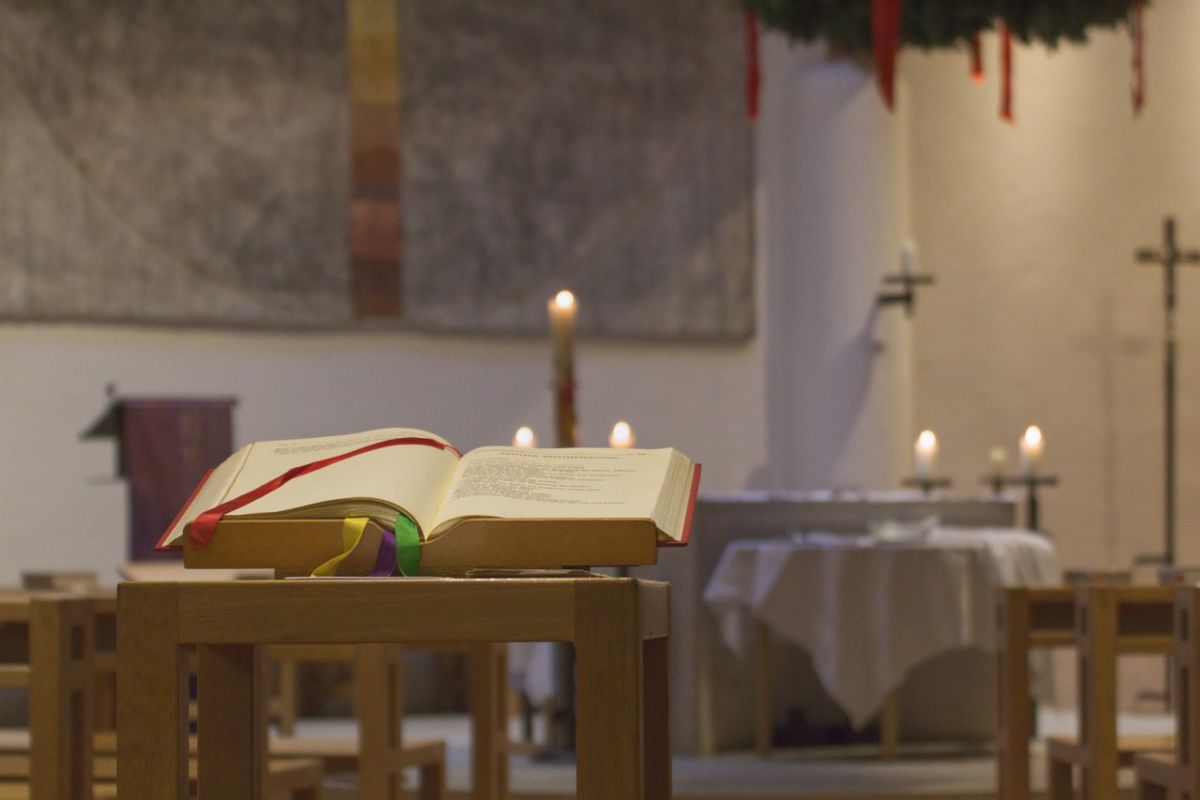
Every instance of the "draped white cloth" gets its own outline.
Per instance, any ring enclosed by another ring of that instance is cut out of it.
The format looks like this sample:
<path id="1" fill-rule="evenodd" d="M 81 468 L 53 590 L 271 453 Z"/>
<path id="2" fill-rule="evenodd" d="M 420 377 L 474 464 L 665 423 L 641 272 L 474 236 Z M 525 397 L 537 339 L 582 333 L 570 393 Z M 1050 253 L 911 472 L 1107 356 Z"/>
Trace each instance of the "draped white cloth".
<path id="1" fill-rule="evenodd" d="M 995 590 L 1002 586 L 1057 584 L 1060 578 L 1052 543 L 1039 534 L 1016 529 L 934 528 L 923 541 L 887 543 L 868 537 L 816 535 L 776 540 L 742 540 L 727 547 L 704 593 L 704 599 L 717 616 L 725 643 L 740 655 L 746 648 L 747 614 L 764 622 L 776 637 L 807 649 L 826 692 L 845 709 L 854 727 L 861 727 L 878 712 L 889 693 L 919 664 L 943 652 L 959 648 L 995 649 Z"/>

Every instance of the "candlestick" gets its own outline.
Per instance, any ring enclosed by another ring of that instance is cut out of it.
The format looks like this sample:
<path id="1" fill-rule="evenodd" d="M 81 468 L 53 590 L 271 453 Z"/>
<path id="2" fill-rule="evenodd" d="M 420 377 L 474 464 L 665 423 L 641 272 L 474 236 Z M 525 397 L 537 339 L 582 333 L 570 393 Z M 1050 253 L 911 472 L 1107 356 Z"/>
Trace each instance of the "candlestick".
<path id="1" fill-rule="evenodd" d="M 535 448 L 537 444 L 536 436 L 533 430 L 527 426 L 521 426 L 515 433 L 513 439 L 513 446 L 524 449 Z"/>
<path id="2" fill-rule="evenodd" d="M 613 448 L 629 448 L 633 445 L 635 438 L 631 427 L 627 421 L 618 421 L 613 427 L 609 439 L 609 446 Z"/>
<path id="3" fill-rule="evenodd" d="M 1026 430 L 1020 441 L 1021 467 L 1022 475 L 1031 476 L 1035 474 L 1037 466 L 1041 459 L 1044 449 L 1044 440 L 1041 430 L 1035 425 L 1030 425 Z"/>
<path id="4" fill-rule="evenodd" d="M 928 479 L 932 473 L 935 465 L 939 447 L 936 435 L 930 430 L 924 430 L 918 436 L 914 446 L 914 469 L 915 475 L 918 480 Z"/>
<path id="5" fill-rule="evenodd" d="M 553 359 L 556 431 L 556 444 L 560 447 L 574 447 L 577 441 L 574 393 L 575 385 L 573 367 L 573 346 L 574 326 L 577 308 L 575 297 L 569 290 L 561 290 L 547 303 L 551 335 Z"/>

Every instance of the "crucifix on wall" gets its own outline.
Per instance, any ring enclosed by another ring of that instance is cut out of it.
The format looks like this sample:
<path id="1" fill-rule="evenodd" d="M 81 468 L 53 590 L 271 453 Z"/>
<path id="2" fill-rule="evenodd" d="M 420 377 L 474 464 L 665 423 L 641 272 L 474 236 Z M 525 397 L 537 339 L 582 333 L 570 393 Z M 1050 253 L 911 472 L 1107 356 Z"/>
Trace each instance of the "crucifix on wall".
<path id="1" fill-rule="evenodd" d="M 1176 471 L 1175 464 L 1176 364 L 1177 358 L 1175 321 L 1176 299 L 1176 268 L 1181 265 L 1200 263 L 1200 250 L 1181 250 L 1176 241 L 1176 225 L 1173 217 L 1165 217 L 1163 224 L 1163 242 L 1161 249 L 1141 248 L 1136 253 L 1137 261 L 1164 267 L 1164 289 L 1164 483 L 1165 487 L 1164 532 L 1164 548 L 1161 555 L 1141 559 L 1171 565 L 1175 564 L 1175 497 Z"/>

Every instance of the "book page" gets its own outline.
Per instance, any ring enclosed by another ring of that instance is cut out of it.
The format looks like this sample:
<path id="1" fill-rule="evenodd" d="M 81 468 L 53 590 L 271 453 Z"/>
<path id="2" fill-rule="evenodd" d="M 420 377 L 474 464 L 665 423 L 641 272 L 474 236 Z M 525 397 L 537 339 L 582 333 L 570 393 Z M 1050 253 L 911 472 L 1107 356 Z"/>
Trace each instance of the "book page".
<path id="1" fill-rule="evenodd" d="M 376 499 L 411 513 L 423 532 L 428 532 L 459 458 L 454 452 L 433 447 L 403 445 L 383 448 L 358 455 L 292 480 L 270 493 L 230 514 L 239 517 L 279 513 L 308 506 L 358 499 Z M 293 468 L 355 450 L 375 442 L 396 438 L 417 437 L 445 441 L 436 435 L 416 429 L 390 428 L 349 435 L 255 443 L 253 451 L 227 493 L 227 499 L 251 490 Z"/>
<path id="2" fill-rule="evenodd" d="M 369 506 L 402 509 L 414 517 L 424 534 L 432 529 L 433 520 L 460 457 L 453 451 L 421 445 L 397 445 L 363 453 L 290 480 L 277 489 L 229 514 L 230 518 L 282 516 L 291 511 L 324 505 L 320 514 L 299 514 L 295 516 L 319 516 L 370 515 Z M 184 526 L 204 511 L 254 489 L 297 467 L 356 450 L 372 443 L 395 438 L 417 437 L 446 442 L 440 437 L 418 429 L 390 428 L 340 436 L 257 442 L 238 451 L 215 470 L 184 513 L 165 545 L 179 544 Z"/>
<path id="3" fill-rule="evenodd" d="M 654 519 L 671 461 L 672 449 L 645 450 L 600 448 L 522 449 L 507 447 L 486 447 L 469 452 L 459 463 L 446 498 L 435 520 L 435 528 L 450 520 L 466 517 L 596 518 L 629 518 Z"/>

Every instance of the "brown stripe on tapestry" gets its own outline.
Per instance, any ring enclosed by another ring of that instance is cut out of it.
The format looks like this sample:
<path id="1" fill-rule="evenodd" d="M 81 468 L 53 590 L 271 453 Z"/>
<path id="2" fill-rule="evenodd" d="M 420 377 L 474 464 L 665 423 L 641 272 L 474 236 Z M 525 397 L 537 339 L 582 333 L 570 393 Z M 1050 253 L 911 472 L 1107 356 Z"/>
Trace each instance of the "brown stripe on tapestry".
<path id="1" fill-rule="evenodd" d="M 402 167 L 400 160 L 400 98 L 398 0 L 347 0 L 350 114 L 351 207 L 349 217 L 353 309 L 356 317 L 395 317 L 401 315 L 401 221 L 400 186 Z"/>

